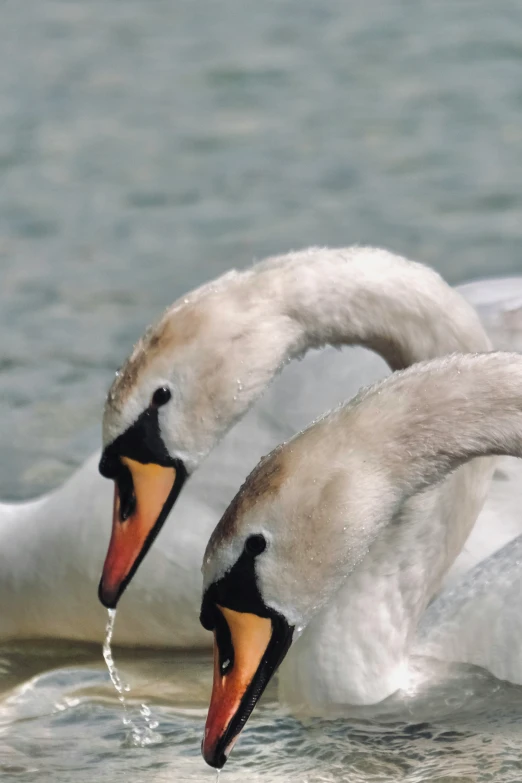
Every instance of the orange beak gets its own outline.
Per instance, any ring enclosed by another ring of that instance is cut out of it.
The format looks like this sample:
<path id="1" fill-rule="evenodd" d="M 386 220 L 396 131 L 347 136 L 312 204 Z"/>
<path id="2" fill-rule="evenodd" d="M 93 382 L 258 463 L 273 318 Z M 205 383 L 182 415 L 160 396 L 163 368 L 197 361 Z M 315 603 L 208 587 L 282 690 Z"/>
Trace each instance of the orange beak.
<path id="1" fill-rule="evenodd" d="M 125 510 L 122 509 L 122 492 L 119 482 L 115 480 L 112 533 L 99 587 L 99 598 L 106 607 L 115 608 L 118 600 L 152 543 L 171 508 L 177 494 L 174 490 L 176 486 L 176 469 L 172 467 L 164 467 L 153 463 L 143 464 L 127 457 L 121 457 L 121 463 L 129 470 L 132 485 L 126 489 L 129 496 L 125 498 Z"/>
<path id="2" fill-rule="evenodd" d="M 291 632 L 285 622 L 285 640 L 278 639 L 272 619 L 248 613 L 244 613 L 218 606 L 229 629 L 232 658 L 223 660 L 223 651 L 219 649 L 218 636 L 215 632 L 214 651 L 214 675 L 211 699 L 202 746 L 202 753 L 208 765 L 218 768 L 223 767 L 244 725 L 275 670 L 287 651 L 291 641 Z"/>

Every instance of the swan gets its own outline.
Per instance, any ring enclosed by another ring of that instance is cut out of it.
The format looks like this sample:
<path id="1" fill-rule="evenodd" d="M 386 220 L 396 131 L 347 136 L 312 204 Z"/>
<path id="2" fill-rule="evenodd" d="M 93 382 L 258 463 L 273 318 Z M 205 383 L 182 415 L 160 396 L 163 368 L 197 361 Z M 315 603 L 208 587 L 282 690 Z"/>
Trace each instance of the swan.
<path id="1" fill-rule="evenodd" d="M 488 351 L 491 344 L 474 310 L 431 269 L 381 250 L 369 248 L 348 248 L 339 250 L 317 249 L 271 258 L 242 273 L 232 272 L 178 300 L 138 343 L 109 389 L 103 419 L 103 450 L 99 472 L 116 482 L 111 539 L 99 587 L 101 603 L 114 609 L 167 518 L 186 481 L 226 433 L 243 417 L 283 366 L 313 348 L 358 344 L 377 351 L 394 371 L 419 361 L 457 351 Z M 485 495 L 486 480 L 476 491 L 477 513 Z M 475 519 L 455 543 L 460 551 Z M 346 372 L 335 378 L 337 389 Z"/>
<path id="2" fill-rule="evenodd" d="M 373 704 L 396 692 L 421 614 L 438 587 L 441 573 L 455 557 L 451 542 L 476 511 L 473 496 L 476 482 L 482 483 L 494 455 L 522 456 L 522 356 L 510 352 L 451 356 L 419 364 L 379 382 L 318 421 L 264 458 L 247 479 L 210 537 L 203 561 L 204 591 L 201 612 L 202 625 L 214 632 L 214 682 L 202 749 L 207 764 L 221 768 L 264 688 L 283 659 L 279 680 L 281 699 L 319 715 L 324 705 Z M 480 628 L 483 639 L 496 650 L 495 625 L 484 629 L 476 610 L 469 625 Z M 454 606 L 454 626 L 464 615 Z M 476 646 L 475 661 L 480 663 L 481 645 Z M 519 682 L 522 672 L 519 660 L 516 674 Z M 501 552 L 492 559 L 502 564 Z"/>
<path id="3" fill-rule="evenodd" d="M 177 499 L 174 520 L 163 528 L 158 546 L 152 547 L 126 593 L 116 622 L 115 641 L 120 644 L 177 647 L 209 647 L 209 637 L 198 621 L 201 588 L 200 563 L 208 536 L 249 470 L 280 441 L 292 435 L 320 413 L 387 373 L 385 362 L 375 354 L 357 347 L 341 352 L 329 347 L 322 351 L 309 351 L 300 362 L 291 362 L 193 474 Z M 107 617 L 96 599 L 96 587 L 109 539 L 108 521 L 113 497 L 112 485 L 98 474 L 99 453 L 93 455 L 62 487 L 32 502 L 0 505 L 0 642 L 21 638 L 52 637 L 99 643 Z M 338 329 L 337 342 L 370 344 L 390 359 L 406 346 L 412 360 L 465 347 L 452 332 L 461 313 L 484 340 L 471 309 L 433 271 L 383 251 L 360 248 L 341 251 L 312 250 L 268 260 L 243 273 L 232 273 L 184 298 L 171 310 L 173 327 L 186 334 L 194 308 L 205 310 L 205 300 L 229 295 L 239 318 L 242 303 L 237 299 L 238 285 L 255 290 L 261 277 L 276 289 L 289 284 L 304 309 L 314 297 L 326 320 L 329 316 L 325 274 L 344 300 L 341 322 L 332 310 L 332 329 Z M 445 580 L 455 581 L 492 551 L 501 547 L 522 531 L 517 511 L 522 500 L 517 460 L 507 460 L 466 545 Z M 457 289 L 477 310 L 496 347 L 522 349 L 522 287 L 522 278 L 470 283 Z M 205 372 L 206 351 L 227 362 L 231 344 L 206 328 L 188 346 L 187 371 Z M 255 393 L 263 391 L 255 361 L 250 372 L 250 349 L 243 354 L 231 356 L 233 378 L 231 398 L 244 394 L 237 381 L 245 385 L 260 381 Z M 188 411 L 208 401 L 206 385 L 201 383 L 187 402 Z M 179 347 L 164 359 L 184 371 Z M 438 320 L 438 346 L 424 346 L 424 332 L 428 342 Z M 267 347 L 260 334 L 260 346 L 253 339 L 252 350 L 256 355 Z M 419 324 L 414 334 L 407 330 L 415 312 Z M 147 354 L 142 370 L 148 370 Z"/>
<path id="4" fill-rule="evenodd" d="M 520 610 L 520 597 L 522 593 L 522 536 L 519 535 L 498 551 L 472 568 L 455 584 L 448 584 L 434 600 L 423 615 L 413 650 L 414 655 L 452 662 L 456 661 L 480 666 L 486 669 L 499 679 L 522 685 L 522 670 L 520 662 L 520 641 L 522 637 L 522 614 Z"/>

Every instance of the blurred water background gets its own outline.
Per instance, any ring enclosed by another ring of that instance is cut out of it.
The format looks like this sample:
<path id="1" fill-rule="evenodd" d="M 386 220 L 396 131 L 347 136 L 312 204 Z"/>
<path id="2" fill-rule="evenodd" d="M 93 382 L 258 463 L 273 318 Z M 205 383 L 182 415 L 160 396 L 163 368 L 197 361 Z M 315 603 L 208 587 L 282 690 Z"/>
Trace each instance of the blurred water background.
<path id="1" fill-rule="evenodd" d="M 0 492 L 2 499 L 28 498 L 59 483 L 100 444 L 100 405 L 114 372 L 146 325 L 177 295 L 233 266 L 242 267 L 269 254 L 312 245 L 377 244 L 433 265 L 452 282 L 522 272 L 522 6 L 518 0 L 320 0 L 23 0 L 0 2 Z M 180 677 L 177 667 L 156 683 L 151 658 L 140 670 L 161 711 L 166 740 L 158 749 L 121 749 L 121 719 L 102 670 L 91 667 L 100 651 L 42 646 L 9 650 L 2 659 L 4 690 L 18 689 L 0 704 L 0 765 L 7 780 L 150 780 L 213 779 L 196 760 L 204 701 L 198 660 L 189 663 L 199 675 Z M 520 726 L 511 731 L 519 693 L 475 673 L 470 725 L 481 724 L 485 703 L 490 711 L 487 732 L 443 737 L 436 773 L 425 760 L 422 730 L 398 725 L 379 736 L 371 726 L 330 728 L 319 744 L 295 722 L 278 717 L 280 756 L 267 755 L 264 768 L 246 740 L 238 779 L 290 780 L 333 780 L 386 780 L 473 781 L 522 780 Z M 24 702 L 24 685 L 37 671 L 58 666 L 63 654 L 68 666 L 39 678 Z M 262 738 L 272 725 L 261 713 L 255 725 Z M 170 687 L 165 707 L 159 695 Z M 351 736 L 349 759 L 345 733 Z"/>
<path id="2" fill-rule="evenodd" d="M 433 265 L 451 281 L 522 271 L 522 79 L 522 7 L 518 0 L 371 0 L 266 0 L 262 3 L 225 0 L 3 0 L 0 11 L 0 497 L 22 499 L 59 481 L 99 445 L 99 408 L 114 371 L 144 327 L 179 294 L 230 267 L 242 267 L 265 255 L 311 245 L 376 244 Z"/>

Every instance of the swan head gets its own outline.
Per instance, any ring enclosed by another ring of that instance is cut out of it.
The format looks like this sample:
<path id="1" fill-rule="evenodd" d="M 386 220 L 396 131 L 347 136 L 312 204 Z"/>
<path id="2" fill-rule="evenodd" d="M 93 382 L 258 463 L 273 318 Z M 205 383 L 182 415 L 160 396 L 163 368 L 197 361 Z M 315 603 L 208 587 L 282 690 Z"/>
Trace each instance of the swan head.
<path id="1" fill-rule="evenodd" d="M 222 767 L 257 701 L 292 644 L 317 612 L 339 588 L 345 577 L 366 553 L 376 528 L 367 521 L 376 487 L 370 461 L 364 462 L 370 473 L 368 481 L 361 470 L 350 471 L 352 458 L 349 453 L 343 465 L 335 456 L 335 416 L 328 426 L 313 427 L 278 449 L 262 461 L 248 478 L 216 528 L 208 544 L 203 563 L 204 588 L 201 612 L 202 626 L 214 633 L 214 682 L 202 748 L 205 759 L 210 766 Z"/>
<path id="2" fill-rule="evenodd" d="M 99 589 L 99 598 L 106 607 L 114 608 L 169 514 L 186 480 L 216 443 L 245 412 L 261 392 L 282 363 L 288 342 L 288 322 L 253 294 L 251 286 L 244 288 L 241 275 L 232 273 L 176 302 L 136 345 L 132 353 L 116 376 L 107 396 L 103 420 L 103 450 L 100 466 L 101 474 L 115 481 L 112 535 Z"/>

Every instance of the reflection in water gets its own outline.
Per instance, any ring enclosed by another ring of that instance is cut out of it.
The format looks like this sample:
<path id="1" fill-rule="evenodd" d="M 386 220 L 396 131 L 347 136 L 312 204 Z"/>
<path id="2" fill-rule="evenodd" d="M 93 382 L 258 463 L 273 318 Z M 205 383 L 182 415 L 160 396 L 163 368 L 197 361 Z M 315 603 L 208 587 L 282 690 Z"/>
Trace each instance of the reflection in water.
<path id="1" fill-rule="evenodd" d="M 399 781 L 435 783 L 469 783 L 479 781 L 518 783 L 522 777 L 522 719 L 520 688 L 498 681 L 474 667 L 441 665 L 418 658 L 411 674 L 416 696 L 399 694 L 376 707 L 352 710 L 331 720 L 308 719 L 301 721 L 285 714 L 277 705 L 273 686 L 251 719 L 220 779 L 232 782 L 261 781 L 265 783 L 347 781 L 358 783 L 373 781 Z M 133 745 L 125 741 L 127 730 L 121 723 L 121 704 L 99 659 L 98 651 L 91 647 L 25 643 L 1 650 L 2 681 L 9 682 L 0 704 L 0 768 L 3 780 L 52 781 L 56 783 L 90 783 L 94 780 L 142 782 L 216 780 L 215 771 L 206 767 L 199 751 L 210 687 L 211 669 L 210 655 L 165 651 L 118 651 L 118 658 L 132 689 L 131 709 L 147 699 L 161 722 L 161 734 L 156 745 Z"/>

